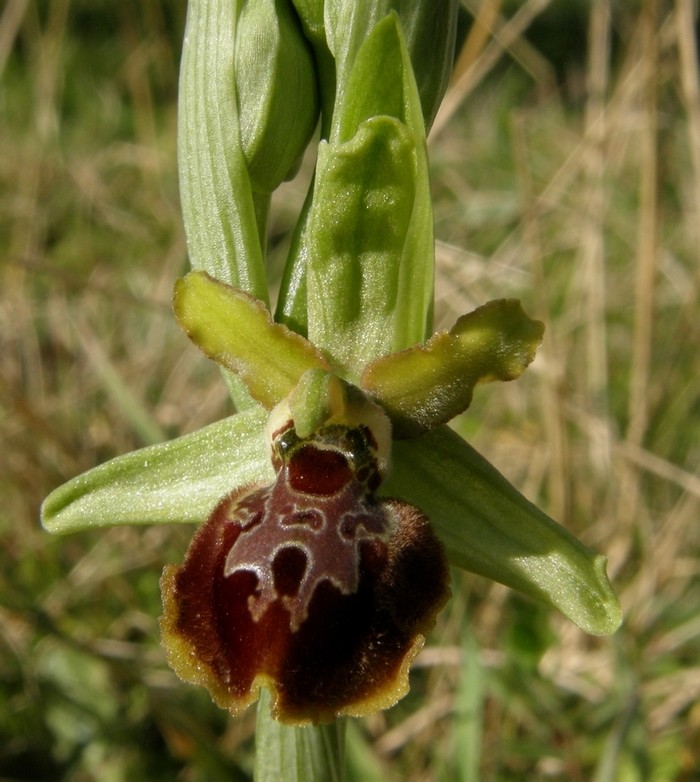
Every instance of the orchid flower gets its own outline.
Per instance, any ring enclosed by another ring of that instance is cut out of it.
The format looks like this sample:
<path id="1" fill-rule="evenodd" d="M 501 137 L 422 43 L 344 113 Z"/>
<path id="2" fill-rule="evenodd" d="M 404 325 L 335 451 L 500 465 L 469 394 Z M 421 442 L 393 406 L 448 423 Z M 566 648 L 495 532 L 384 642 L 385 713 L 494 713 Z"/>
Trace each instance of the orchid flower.
<path id="1" fill-rule="evenodd" d="M 527 316 L 517 300 L 494 300 L 459 318 L 450 331 L 432 334 L 434 244 L 425 135 L 447 84 L 454 46 L 458 2 L 419 0 L 396 12 L 388 0 L 190 0 L 181 76 L 179 147 L 183 210 L 193 271 L 174 285 L 174 315 L 190 339 L 221 367 L 238 412 L 181 438 L 118 457 L 56 488 L 41 508 L 45 528 L 60 533 L 119 524 L 191 523 L 199 525 L 183 564 L 167 566 L 162 578 L 162 635 L 171 665 L 183 679 L 206 686 L 216 702 L 236 715 L 256 700 L 260 687 L 270 690 L 273 718 L 294 725 L 329 722 L 342 715 L 363 715 L 390 706 L 408 690 L 408 670 L 449 595 L 449 565 L 465 568 L 547 602 L 589 633 L 610 634 L 620 623 L 620 611 L 605 572 L 605 562 L 526 499 L 447 424 L 468 407 L 477 384 L 516 379 L 533 360 L 545 327 Z M 314 179 L 295 232 L 275 311 L 271 311 L 265 264 L 265 226 L 271 191 L 296 171 L 320 115 L 321 134 Z"/>

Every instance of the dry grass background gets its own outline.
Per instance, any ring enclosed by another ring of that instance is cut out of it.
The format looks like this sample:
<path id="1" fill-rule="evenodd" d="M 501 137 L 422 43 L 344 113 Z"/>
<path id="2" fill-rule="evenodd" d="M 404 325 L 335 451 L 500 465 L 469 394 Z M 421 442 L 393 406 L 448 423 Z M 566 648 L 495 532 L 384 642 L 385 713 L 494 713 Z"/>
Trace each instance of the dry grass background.
<path id="1" fill-rule="evenodd" d="M 608 557 L 625 615 L 625 626 L 612 639 L 592 639 L 548 611 L 481 579 L 456 573 L 456 593 L 416 667 L 412 695 L 390 712 L 350 726 L 348 741 L 351 780 L 429 782 L 525 780 L 659 781 L 700 779 L 700 318 L 700 105 L 696 4 L 691 1 L 464 0 L 472 18 L 455 79 L 430 138 L 438 245 L 437 312 L 440 326 L 489 298 L 517 295 L 548 327 L 540 357 L 518 383 L 483 388 L 458 426 L 521 490 Z M 229 411 L 223 382 L 179 333 L 168 311 L 171 283 L 186 267 L 175 170 L 175 99 L 184 2 L 7 1 L 0 13 L 0 345 L 0 780 L 250 780 L 254 715 L 229 721 L 200 692 L 180 684 L 167 668 L 158 644 L 158 575 L 164 562 L 180 560 L 192 531 L 180 528 L 126 529 L 54 539 L 40 531 L 36 514 L 43 496 L 60 482 L 116 454 L 199 427 Z M 277 194 L 271 222 L 271 250 L 277 263 L 304 188 L 300 179 Z"/>

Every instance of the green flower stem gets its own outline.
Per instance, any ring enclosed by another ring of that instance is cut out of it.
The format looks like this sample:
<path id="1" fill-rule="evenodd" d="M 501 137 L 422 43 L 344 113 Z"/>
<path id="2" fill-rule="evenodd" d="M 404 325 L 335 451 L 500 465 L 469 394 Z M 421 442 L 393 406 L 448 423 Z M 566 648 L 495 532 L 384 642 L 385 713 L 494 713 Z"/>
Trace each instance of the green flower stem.
<path id="1" fill-rule="evenodd" d="M 260 244 L 263 255 L 265 254 L 267 247 L 268 219 L 271 202 L 271 194 L 264 192 L 260 192 L 252 191 L 252 197 L 257 229 L 260 241 Z"/>
<path id="2" fill-rule="evenodd" d="M 274 720 L 270 714 L 270 697 L 267 690 L 262 690 L 257 711 L 255 778 L 256 782 L 341 782 L 345 779 L 344 768 L 344 752 L 346 719 L 338 719 L 329 725 L 298 727 L 291 727 Z"/>
<path id="3" fill-rule="evenodd" d="M 307 276 L 306 268 L 308 256 L 308 241 L 307 237 L 309 213 L 313 203 L 314 183 L 313 181 L 303 204 L 291 241 L 288 260 L 283 271 L 274 319 L 304 337 L 308 337 Z"/>

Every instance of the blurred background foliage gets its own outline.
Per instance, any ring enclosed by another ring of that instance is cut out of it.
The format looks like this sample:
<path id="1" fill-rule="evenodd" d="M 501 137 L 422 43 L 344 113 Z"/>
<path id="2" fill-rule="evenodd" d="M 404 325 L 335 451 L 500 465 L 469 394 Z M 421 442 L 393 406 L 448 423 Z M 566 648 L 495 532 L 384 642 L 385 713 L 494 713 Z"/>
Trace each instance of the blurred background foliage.
<path id="1" fill-rule="evenodd" d="M 454 596 L 414 668 L 411 694 L 391 711 L 349 725 L 349 782 L 458 782 L 514 780 L 683 781 L 700 780 L 700 477 L 700 318 L 700 93 L 697 62 L 696 5 L 692 0 L 464 0 L 463 41 L 454 80 L 430 138 L 438 253 L 436 313 L 439 327 L 490 298 L 518 295 L 549 330 L 538 360 L 518 383 L 482 388 L 458 426 L 526 495 L 608 557 L 627 621 L 615 638 L 593 639 L 534 603 L 476 577 L 454 573 Z M 38 526 L 39 502 L 57 484 L 119 453 L 197 428 L 231 411 L 217 371 L 180 334 L 169 312 L 170 286 L 187 264 L 178 204 L 175 140 L 177 74 L 185 0 L 7 0 L 0 12 L 0 533 L 0 781 L 251 780 L 254 712 L 234 721 L 211 704 L 205 692 L 180 684 L 167 667 L 158 641 L 159 570 L 182 557 L 192 531 L 181 527 L 125 529 L 53 539 Z M 299 176 L 276 194 L 270 223 L 271 276 L 277 275 L 313 164 L 312 153 Z"/>

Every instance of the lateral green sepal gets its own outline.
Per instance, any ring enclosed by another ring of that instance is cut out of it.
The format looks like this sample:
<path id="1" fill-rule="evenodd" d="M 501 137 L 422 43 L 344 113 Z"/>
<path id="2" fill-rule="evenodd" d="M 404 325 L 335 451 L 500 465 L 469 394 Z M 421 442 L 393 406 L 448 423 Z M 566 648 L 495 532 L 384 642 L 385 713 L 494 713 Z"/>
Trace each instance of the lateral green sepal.
<path id="1" fill-rule="evenodd" d="M 274 323 L 265 305 L 247 294 L 218 281 L 201 272 L 194 272 L 176 281 L 173 299 L 175 315 L 180 325 L 194 343 L 198 345 L 207 356 L 234 373 L 242 380 L 253 399 L 270 409 L 290 393 L 308 369 L 328 369 L 328 365 L 319 351 L 305 339 L 281 324 Z"/>
<path id="2" fill-rule="evenodd" d="M 208 517 L 218 500 L 237 487 L 252 483 L 272 481 L 273 475 L 263 430 L 267 416 L 266 411 L 257 406 L 181 437 L 119 456 L 74 478 L 53 491 L 45 500 L 41 509 L 41 523 L 48 532 L 61 534 L 125 524 L 200 523 Z"/>
<path id="3" fill-rule="evenodd" d="M 613 633 L 621 623 L 620 608 L 606 574 L 606 559 L 590 550 L 521 495 L 496 469 L 453 431 L 443 426 L 418 438 L 394 443 L 392 473 L 383 486 L 382 494 L 400 497 L 420 508 L 431 520 L 446 549 L 452 564 L 497 581 L 553 606 L 587 632 L 600 635 Z"/>
<path id="4" fill-rule="evenodd" d="M 474 387 L 477 383 L 498 380 L 511 380 L 517 378 L 533 360 L 545 329 L 541 322 L 532 320 L 524 313 L 519 301 L 506 299 L 492 301 L 459 319 L 450 332 L 440 332 L 425 343 L 375 360 L 365 367 L 360 385 L 384 407 L 392 421 L 396 437 L 414 436 L 447 422 L 467 408 L 471 401 Z"/>

